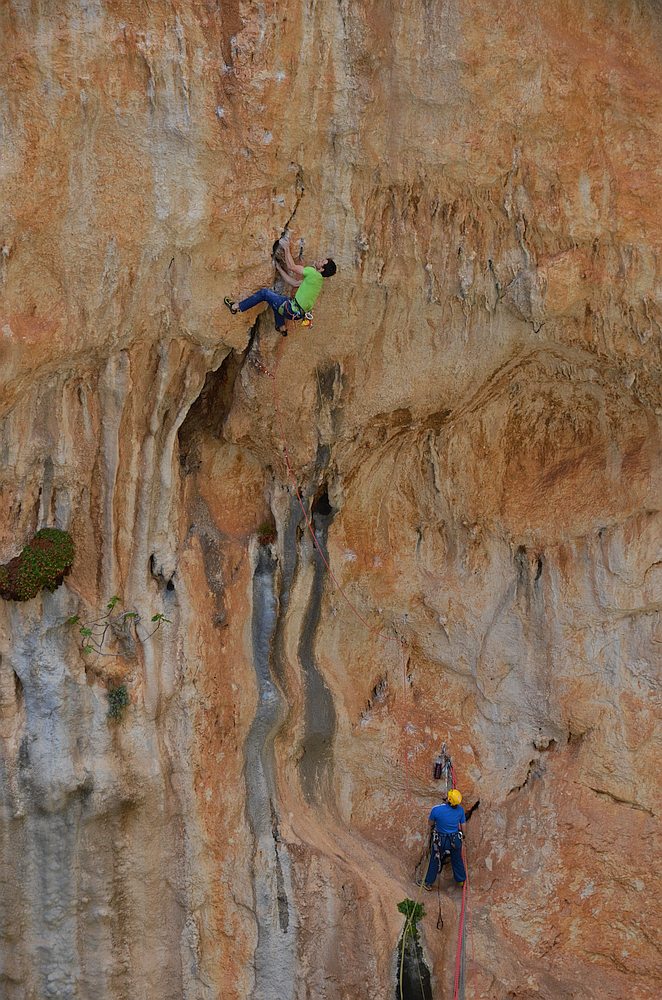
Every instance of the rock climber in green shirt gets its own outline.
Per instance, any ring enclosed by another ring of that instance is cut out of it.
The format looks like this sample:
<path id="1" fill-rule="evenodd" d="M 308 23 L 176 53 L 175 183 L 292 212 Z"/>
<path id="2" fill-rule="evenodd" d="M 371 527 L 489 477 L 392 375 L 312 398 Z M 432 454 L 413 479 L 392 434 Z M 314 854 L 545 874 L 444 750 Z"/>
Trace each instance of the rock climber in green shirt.
<path id="1" fill-rule="evenodd" d="M 279 241 L 283 251 L 286 270 L 276 261 L 276 267 L 283 280 L 297 290 L 291 298 L 276 292 L 270 288 L 262 288 L 252 295 L 238 302 L 228 297 L 223 301 L 233 314 L 246 311 L 262 302 L 267 302 L 273 310 L 277 331 L 286 337 L 287 331 L 286 324 L 288 320 L 308 322 L 312 320 L 311 311 L 321 291 L 324 279 L 333 276 L 337 270 L 335 262 L 330 258 L 323 258 L 314 262 L 312 266 L 303 266 L 294 262 L 290 251 L 288 238 L 284 238 Z"/>

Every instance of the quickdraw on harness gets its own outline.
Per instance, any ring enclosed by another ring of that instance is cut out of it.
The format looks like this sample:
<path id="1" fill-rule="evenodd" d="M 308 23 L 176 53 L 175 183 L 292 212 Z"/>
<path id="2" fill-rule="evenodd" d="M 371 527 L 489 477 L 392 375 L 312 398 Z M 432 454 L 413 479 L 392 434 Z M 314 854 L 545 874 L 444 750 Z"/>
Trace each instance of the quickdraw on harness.
<path id="1" fill-rule="evenodd" d="M 286 319 L 301 322 L 302 326 L 309 327 L 313 324 L 313 315 L 312 311 L 304 311 L 295 298 L 293 298 L 283 303 L 278 309 L 278 314 Z"/>

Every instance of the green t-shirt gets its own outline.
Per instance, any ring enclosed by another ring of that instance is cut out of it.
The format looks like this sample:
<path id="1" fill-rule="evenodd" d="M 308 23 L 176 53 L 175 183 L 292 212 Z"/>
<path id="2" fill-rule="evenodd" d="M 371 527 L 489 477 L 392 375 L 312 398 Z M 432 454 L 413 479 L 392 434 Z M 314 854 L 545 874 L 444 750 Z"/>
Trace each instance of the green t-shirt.
<path id="1" fill-rule="evenodd" d="M 295 300 L 304 311 L 311 311 L 321 291 L 324 279 L 322 275 L 314 267 L 308 266 L 303 268 L 303 280 L 296 292 L 295 296 Z"/>

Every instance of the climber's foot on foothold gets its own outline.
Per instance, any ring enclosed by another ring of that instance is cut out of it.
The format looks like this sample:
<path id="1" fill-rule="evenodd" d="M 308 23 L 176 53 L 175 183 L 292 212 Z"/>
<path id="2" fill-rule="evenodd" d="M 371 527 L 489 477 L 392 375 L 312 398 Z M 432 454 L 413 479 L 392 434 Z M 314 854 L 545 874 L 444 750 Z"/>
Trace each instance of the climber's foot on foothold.
<path id="1" fill-rule="evenodd" d="M 233 315 L 235 315 L 239 312 L 239 308 L 237 303 L 233 300 L 226 296 L 223 301 L 226 306 Z"/>
<path id="2" fill-rule="evenodd" d="M 278 328 L 279 327 L 276 328 L 277 332 L 281 334 L 281 336 L 286 337 L 288 336 L 288 332 L 286 327 Z"/>

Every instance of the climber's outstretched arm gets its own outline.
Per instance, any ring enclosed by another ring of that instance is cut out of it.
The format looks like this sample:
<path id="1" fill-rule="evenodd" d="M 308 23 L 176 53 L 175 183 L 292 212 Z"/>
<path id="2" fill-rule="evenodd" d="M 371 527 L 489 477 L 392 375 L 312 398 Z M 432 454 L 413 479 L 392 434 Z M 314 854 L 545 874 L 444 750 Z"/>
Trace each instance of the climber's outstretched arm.
<path id="1" fill-rule="evenodd" d="M 290 275 L 276 262 L 275 263 L 276 268 L 282 279 L 288 284 L 294 287 L 299 288 L 301 281 L 295 279 Z"/>
<path id="2" fill-rule="evenodd" d="M 289 245 L 289 241 L 284 240 L 280 243 L 283 249 L 286 264 L 288 269 L 293 275 L 297 275 L 298 277 L 303 278 L 303 266 L 296 264 L 292 258 Z"/>

